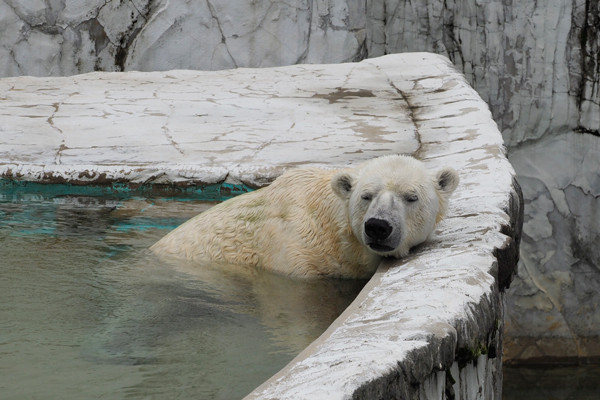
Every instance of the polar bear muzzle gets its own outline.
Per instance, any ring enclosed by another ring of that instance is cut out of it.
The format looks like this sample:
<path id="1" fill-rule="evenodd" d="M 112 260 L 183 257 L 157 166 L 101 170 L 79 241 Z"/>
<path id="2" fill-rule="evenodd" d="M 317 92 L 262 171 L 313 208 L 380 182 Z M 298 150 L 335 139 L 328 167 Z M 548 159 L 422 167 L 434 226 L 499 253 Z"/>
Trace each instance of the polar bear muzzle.
<path id="1" fill-rule="evenodd" d="M 386 253 L 394 251 L 396 249 L 389 242 L 390 237 L 394 229 L 388 221 L 377 218 L 369 218 L 364 224 L 365 242 L 370 249 L 376 252 Z"/>
<path id="2" fill-rule="evenodd" d="M 386 221 L 381 219 L 375 218 L 369 218 L 365 223 L 365 232 L 368 237 L 373 240 L 378 242 L 387 239 L 390 235 L 393 229 L 393 227 Z"/>

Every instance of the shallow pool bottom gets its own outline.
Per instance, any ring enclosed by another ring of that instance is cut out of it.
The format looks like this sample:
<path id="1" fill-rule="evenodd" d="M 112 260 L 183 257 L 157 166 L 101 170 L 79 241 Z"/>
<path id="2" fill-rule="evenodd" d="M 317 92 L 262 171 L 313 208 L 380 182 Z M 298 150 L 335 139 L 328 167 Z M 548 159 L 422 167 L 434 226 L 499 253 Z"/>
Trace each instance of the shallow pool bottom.
<path id="1" fill-rule="evenodd" d="M 148 247 L 174 227 L 212 204 L 193 199 L 156 199 L 60 195 L 54 196 L 20 191 L 0 194 L 0 301 L 3 306 L 0 310 L 0 389 L 3 398 L 115 398 L 230 399 L 241 398 L 277 371 L 327 328 L 354 298 L 365 282 L 345 281 L 302 282 L 267 273 L 237 274 L 216 269 L 197 274 L 187 265 L 176 265 L 159 260 L 147 251 Z"/>

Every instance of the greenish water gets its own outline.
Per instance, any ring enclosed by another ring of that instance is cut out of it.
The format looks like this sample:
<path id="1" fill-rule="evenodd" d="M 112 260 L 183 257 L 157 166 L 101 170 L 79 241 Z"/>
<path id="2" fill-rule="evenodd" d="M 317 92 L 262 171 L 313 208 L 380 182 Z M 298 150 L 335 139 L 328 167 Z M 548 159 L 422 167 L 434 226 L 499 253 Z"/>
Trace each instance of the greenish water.
<path id="1" fill-rule="evenodd" d="M 585 366 L 509 367 L 503 367 L 503 400 L 600 400 L 600 365 L 589 365 Z"/>
<path id="2" fill-rule="evenodd" d="M 53 194 L 4 186 L 0 191 L 0 399 L 240 399 L 282 367 L 329 326 L 358 293 L 364 282 L 340 281 L 301 282 L 267 273 L 241 274 L 213 269 L 194 271 L 193 266 L 161 261 L 148 252 L 147 248 L 170 230 L 213 204 L 191 199 L 150 199 L 127 196 L 103 196 Z"/>

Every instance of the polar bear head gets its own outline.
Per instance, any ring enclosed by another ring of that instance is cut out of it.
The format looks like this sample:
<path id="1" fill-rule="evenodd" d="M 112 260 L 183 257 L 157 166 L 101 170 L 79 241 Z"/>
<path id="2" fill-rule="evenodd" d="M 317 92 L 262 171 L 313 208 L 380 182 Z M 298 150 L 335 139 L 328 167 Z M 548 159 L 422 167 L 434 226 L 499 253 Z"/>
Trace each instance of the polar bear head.
<path id="1" fill-rule="evenodd" d="M 436 223 L 442 219 L 446 211 L 448 199 L 459 183 L 458 173 L 453 168 L 444 168 L 434 173 L 428 170 L 422 162 L 408 156 L 392 155 L 369 160 L 353 169 L 342 170 L 333 176 L 331 183 L 333 191 L 346 203 L 349 223 L 356 238 L 373 253 L 383 256 L 403 257 L 409 253 L 410 248 L 425 241 L 433 231 Z"/>

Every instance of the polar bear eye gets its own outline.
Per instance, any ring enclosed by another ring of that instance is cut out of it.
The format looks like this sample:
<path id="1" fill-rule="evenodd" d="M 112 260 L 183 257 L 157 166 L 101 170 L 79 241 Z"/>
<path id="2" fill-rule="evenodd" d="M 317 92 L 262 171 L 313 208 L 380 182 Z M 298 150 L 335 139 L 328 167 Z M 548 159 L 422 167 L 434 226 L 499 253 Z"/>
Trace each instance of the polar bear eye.
<path id="1" fill-rule="evenodd" d="M 371 201 L 373 196 L 372 195 L 371 193 L 363 193 L 361 196 L 362 199 L 366 201 Z"/>
<path id="2" fill-rule="evenodd" d="M 405 200 L 410 203 L 414 203 L 414 202 L 418 201 L 418 196 L 416 194 L 412 193 L 405 195 Z"/>

